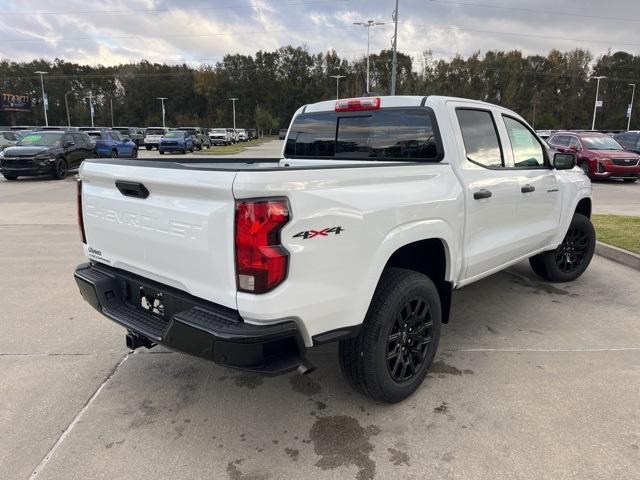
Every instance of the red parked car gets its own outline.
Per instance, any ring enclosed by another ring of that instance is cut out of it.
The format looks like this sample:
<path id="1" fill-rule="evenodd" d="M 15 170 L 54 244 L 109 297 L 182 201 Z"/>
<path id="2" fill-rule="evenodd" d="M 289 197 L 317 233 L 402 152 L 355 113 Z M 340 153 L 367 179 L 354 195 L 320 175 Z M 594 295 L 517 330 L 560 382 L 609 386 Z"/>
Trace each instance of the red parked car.
<path id="1" fill-rule="evenodd" d="M 558 132 L 549 138 L 548 142 L 551 147 L 561 152 L 573 152 L 577 154 L 577 165 L 592 179 L 621 179 L 627 182 L 635 182 L 640 176 L 640 155 L 626 150 L 612 137 L 598 132 L 584 131 L 586 132 Z"/>

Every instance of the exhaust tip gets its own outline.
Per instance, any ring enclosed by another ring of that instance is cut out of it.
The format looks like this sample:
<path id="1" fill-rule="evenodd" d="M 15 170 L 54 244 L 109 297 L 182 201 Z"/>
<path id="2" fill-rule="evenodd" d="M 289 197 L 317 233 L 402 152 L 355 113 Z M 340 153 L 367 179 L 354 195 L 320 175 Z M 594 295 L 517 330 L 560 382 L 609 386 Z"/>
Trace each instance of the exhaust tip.
<path id="1" fill-rule="evenodd" d="M 306 375 L 311 373 L 316 370 L 317 367 L 311 362 L 307 359 L 303 358 L 300 363 L 300 364 L 296 370 L 298 374 L 302 375 Z"/>

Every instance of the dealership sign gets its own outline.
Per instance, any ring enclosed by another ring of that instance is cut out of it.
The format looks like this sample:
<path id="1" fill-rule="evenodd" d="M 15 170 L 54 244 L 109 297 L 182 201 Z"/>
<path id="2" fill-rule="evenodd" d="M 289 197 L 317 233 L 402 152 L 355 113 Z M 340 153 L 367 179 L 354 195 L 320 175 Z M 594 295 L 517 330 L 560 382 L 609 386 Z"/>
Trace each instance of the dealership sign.
<path id="1" fill-rule="evenodd" d="M 29 96 L 25 95 L 18 95 L 6 93 L 0 93 L 0 111 L 31 112 L 31 100 Z"/>

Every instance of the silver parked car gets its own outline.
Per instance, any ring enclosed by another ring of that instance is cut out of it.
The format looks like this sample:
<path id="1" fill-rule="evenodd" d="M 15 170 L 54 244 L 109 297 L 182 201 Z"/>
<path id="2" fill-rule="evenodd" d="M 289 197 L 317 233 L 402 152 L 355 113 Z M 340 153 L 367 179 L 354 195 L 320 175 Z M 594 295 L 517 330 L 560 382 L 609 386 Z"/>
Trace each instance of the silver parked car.
<path id="1" fill-rule="evenodd" d="M 10 146 L 12 146 L 22 139 L 22 135 L 21 132 L 8 130 L 9 131 L 0 131 L 0 151 Z"/>

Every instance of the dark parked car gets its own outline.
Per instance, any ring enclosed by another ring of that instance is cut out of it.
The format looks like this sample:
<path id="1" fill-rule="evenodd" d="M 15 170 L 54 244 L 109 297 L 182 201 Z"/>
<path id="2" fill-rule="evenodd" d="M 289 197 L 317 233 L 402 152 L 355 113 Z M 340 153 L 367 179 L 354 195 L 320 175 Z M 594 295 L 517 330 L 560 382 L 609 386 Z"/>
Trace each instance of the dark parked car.
<path id="1" fill-rule="evenodd" d="M 248 140 L 254 140 L 258 138 L 258 134 L 257 129 L 253 128 L 249 128 L 251 129 L 246 129 Z"/>
<path id="2" fill-rule="evenodd" d="M 136 127 L 115 127 L 111 130 L 119 131 L 123 136 L 126 136 L 135 143 L 137 147 L 144 145 L 144 132 L 140 128 Z"/>
<path id="3" fill-rule="evenodd" d="M 640 131 L 628 131 L 628 132 L 617 134 L 612 137 L 621 144 L 624 149 L 635 153 L 640 154 Z"/>
<path id="4" fill-rule="evenodd" d="M 112 130 L 97 130 L 86 132 L 95 142 L 95 151 L 98 157 L 125 158 L 138 158 L 138 147 L 132 140 L 123 137 L 118 131 Z"/>
<path id="5" fill-rule="evenodd" d="M 548 142 L 551 147 L 561 152 L 577 153 L 577 163 L 587 176 L 593 179 L 607 179 L 612 178 L 621 179 L 627 182 L 635 182 L 640 176 L 640 155 L 626 150 L 613 138 L 603 133 L 587 131 L 580 132 L 559 132 L 550 137 Z"/>
<path id="6" fill-rule="evenodd" d="M 281 129 L 279 132 L 279 136 L 277 137 L 281 140 L 284 140 L 286 138 L 287 130 L 288 129 Z"/>
<path id="7" fill-rule="evenodd" d="M 192 137 L 187 130 L 171 130 L 164 135 L 160 140 L 158 148 L 160 154 L 163 154 L 167 152 L 179 152 L 186 154 L 188 150 L 192 152 L 194 151 L 195 145 Z"/>
<path id="8" fill-rule="evenodd" d="M 86 134 L 79 132 L 49 131 L 35 131 L 24 137 L 14 146 L 7 148 L 0 153 L 0 171 L 7 180 L 15 180 L 20 176 L 32 176 L 44 174 L 49 174 L 55 179 L 63 179 L 69 170 L 78 168 L 84 159 L 93 156 L 94 144 Z"/>

